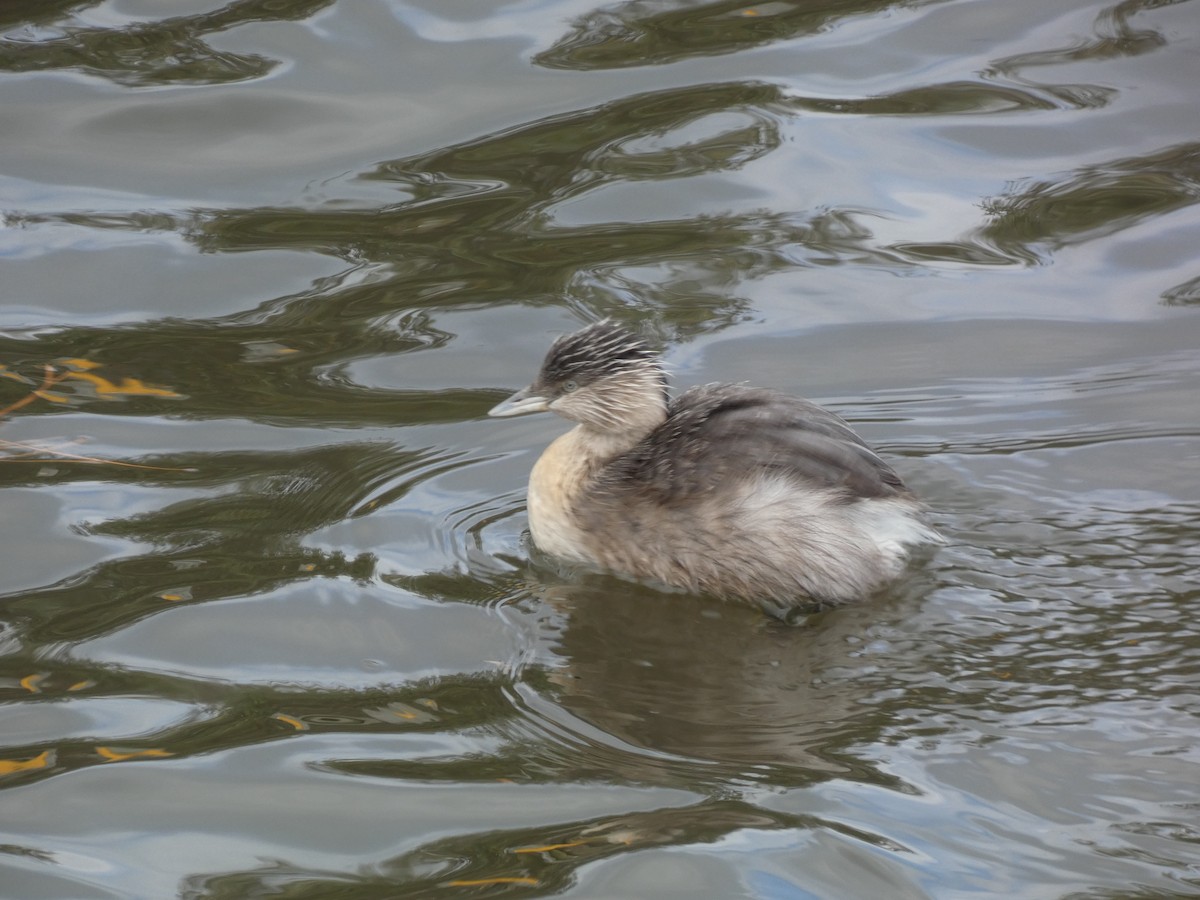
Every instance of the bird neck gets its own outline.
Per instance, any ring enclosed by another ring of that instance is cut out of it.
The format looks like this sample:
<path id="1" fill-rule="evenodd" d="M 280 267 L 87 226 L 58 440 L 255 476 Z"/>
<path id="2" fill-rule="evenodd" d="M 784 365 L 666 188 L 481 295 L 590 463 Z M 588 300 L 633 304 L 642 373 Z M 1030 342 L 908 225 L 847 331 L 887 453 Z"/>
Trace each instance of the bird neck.
<path id="1" fill-rule="evenodd" d="M 602 464 L 630 450 L 640 442 L 654 428 L 636 429 L 614 431 L 598 429 L 586 424 L 581 424 L 569 432 L 571 446 L 580 458 L 597 465 Z"/>
<path id="2" fill-rule="evenodd" d="M 634 446 L 663 423 L 667 417 L 667 399 L 661 370 L 648 370 L 643 372 L 627 373 L 603 379 L 592 386 L 588 396 L 592 402 L 578 410 L 578 414 L 572 416 L 582 429 L 578 437 L 596 448 L 598 453 L 615 455 Z"/>

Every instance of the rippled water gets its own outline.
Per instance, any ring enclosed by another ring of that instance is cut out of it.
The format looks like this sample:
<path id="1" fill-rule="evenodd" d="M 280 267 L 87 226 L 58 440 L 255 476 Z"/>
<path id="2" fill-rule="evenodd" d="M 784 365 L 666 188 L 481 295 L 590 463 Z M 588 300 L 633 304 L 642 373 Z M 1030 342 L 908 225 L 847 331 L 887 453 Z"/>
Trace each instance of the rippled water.
<path id="1" fill-rule="evenodd" d="M 19 0 L 0 7 L 0 896 L 16 898 L 780 897 L 1167 897 L 1200 893 L 1200 400 L 1200 19 L 1195 2 L 773 2 L 481 3 L 368 0 Z M 665 346 L 676 384 L 745 379 L 815 398 L 848 416 L 929 503 L 950 542 L 879 600 L 786 627 L 745 609 L 560 570 L 525 545 L 524 482 L 536 454 L 564 425 L 547 417 L 488 422 L 484 411 L 530 378 L 551 337 L 604 314 L 637 324 Z"/>

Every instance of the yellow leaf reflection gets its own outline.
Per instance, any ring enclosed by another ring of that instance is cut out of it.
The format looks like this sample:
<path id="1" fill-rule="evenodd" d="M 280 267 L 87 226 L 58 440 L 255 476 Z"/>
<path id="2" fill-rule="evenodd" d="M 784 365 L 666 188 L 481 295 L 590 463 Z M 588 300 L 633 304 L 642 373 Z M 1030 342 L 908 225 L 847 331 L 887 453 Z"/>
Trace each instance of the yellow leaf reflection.
<path id="1" fill-rule="evenodd" d="M 32 693 L 41 693 L 40 684 L 48 677 L 48 673 L 35 673 L 22 678 L 19 683 L 21 687 Z"/>
<path id="2" fill-rule="evenodd" d="M 69 373 L 69 377 L 84 380 L 93 384 L 98 394 L 105 395 L 150 396 L 159 396 L 177 398 L 182 395 L 168 389 L 148 386 L 139 379 L 127 377 L 122 378 L 119 385 L 100 376 L 87 372 L 76 371 Z"/>
<path id="3" fill-rule="evenodd" d="M 121 750 L 109 747 L 99 746 L 96 749 L 97 754 L 109 761 L 122 761 L 141 758 L 161 758 L 170 757 L 175 755 L 168 751 L 156 748 L 151 748 L 136 750 Z"/>
<path id="4" fill-rule="evenodd" d="M 26 760 L 0 760 L 0 776 L 8 775 L 19 772 L 35 770 L 47 767 L 53 763 L 53 751 L 47 750 L 33 758 Z"/>
<path id="5" fill-rule="evenodd" d="M 587 841 L 577 841 L 573 842 L 561 843 L 534 847 L 514 849 L 512 852 L 517 854 L 538 853 L 542 853 L 585 845 Z"/>

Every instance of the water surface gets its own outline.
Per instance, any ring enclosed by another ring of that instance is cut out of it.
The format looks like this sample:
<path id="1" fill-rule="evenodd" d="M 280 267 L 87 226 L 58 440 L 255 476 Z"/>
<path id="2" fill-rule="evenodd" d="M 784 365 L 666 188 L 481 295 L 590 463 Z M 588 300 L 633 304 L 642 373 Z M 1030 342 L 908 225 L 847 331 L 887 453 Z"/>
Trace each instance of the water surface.
<path id="1" fill-rule="evenodd" d="M 1200 893 L 1200 539 L 1200 44 L 1195 2 L 774 2 L 480 3 L 367 0 L 42 0 L 6 4 L 0 22 L 0 896 L 17 898 L 743 897 L 1168 897 Z M 538 453 L 564 426 L 549 416 L 489 422 L 486 409 L 530 378 L 551 338 L 606 314 L 638 327 L 664 347 L 675 384 L 744 379 L 812 397 L 844 414 L 929 502 L 948 543 L 877 600 L 786 627 L 753 611 L 556 568 L 525 543 L 524 481 Z"/>

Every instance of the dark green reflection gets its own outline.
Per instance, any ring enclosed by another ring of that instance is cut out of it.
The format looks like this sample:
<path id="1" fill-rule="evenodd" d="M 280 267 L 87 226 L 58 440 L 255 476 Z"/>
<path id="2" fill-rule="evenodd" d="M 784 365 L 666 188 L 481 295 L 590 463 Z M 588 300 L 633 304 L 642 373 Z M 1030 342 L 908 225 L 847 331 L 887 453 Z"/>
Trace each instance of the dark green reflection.
<path id="1" fill-rule="evenodd" d="M 71 227 L 180 234 L 207 253 L 278 249 L 324 254 L 346 262 L 342 275 L 320 280 L 310 289 L 225 318 L 155 321 L 124 328 L 66 328 L 24 339 L 0 339 L 0 358 L 31 368 L 61 358 L 81 357 L 127 370 L 188 397 L 187 403 L 141 402 L 104 407 L 107 413 L 153 410 L 193 417 L 246 417 L 275 424 L 315 421 L 328 424 L 445 422 L 480 414 L 495 398 L 459 389 L 391 394 L 359 388 L 343 376 L 348 359 L 439 349 L 453 337 L 433 325 L 431 313 L 439 308 L 514 303 L 561 303 L 563 296 L 595 316 L 626 304 L 651 311 L 671 333 L 718 328 L 744 313 L 744 303 L 727 286 L 794 265 L 808 255 L 822 258 L 860 251 L 858 238 L 841 227 L 836 213 L 791 216 L 768 212 L 630 224 L 560 227 L 551 220 L 556 205 L 605 184 L 723 171 L 760 157 L 778 145 L 778 89 L 769 86 L 733 84 L 655 92 L 541 121 L 427 154 L 383 162 L 359 178 L 379 187 L 380 204 L 347 206 L 335 200 L 315 206 L 127 213 L 65 212 L 54 215 L 11 215 L 12 223 L 25 227 Z M 638 150 L 636 139 L 671 132 L 709 115 L 735 111 L 739 121 L 696 145 Z M 640 297 L 632 298 L 619 270 L 632 265 L 656 265 L 679 260 L 680 270 Z M 56 412 L 44 405 L 27 409 L 30 414 Z M 697 281 L 713 283 L 709 290 L 691 288 Z M 261 351 L 277 344 L 279 355 Z"/>
<path id="2" fill-rule="evenodd" d="M 99 4 L 98 0 L 34 2 L 19 0 L 0 7 L 0 27 L 7 30 L 0 38 L 0 71 L 21 72 L 74 70 L 129 86 L 228 83 L 263 77 L 278 65 L 278 61 L 256 54 L 241 54 L 214 48 L 204 38 L 248 23 L 305 19 L 332 4 L 334 0 L 235 0 L 213 11 L 111 27 L 84 26 L 74 23 L 71 17 L 80 11 Z"/>
<path id="3" fill-rule="evenodd" d="M 1058 176 L 1014 184 L 1007 193 L 983 201 L 982 207 L 989 221 L 966 240 L 943 243 L 893 245 L 895 249 L 915 261 L 949 261 L 981 264 L 1046 263 L 1058 249 L 1111 235 L 1147 220 L 1200 202 L 1200 143 L 1183 143 L 1144 155 L 1085 166 Z"/>
<path id="4" fill-rule="evenodd" d="M 190 419 L 244 418 L 275 425 L 319 422 L 326 426 L 398 425 L 456 421 L 478 414 L 496 401 L 493 391 L 463 389 L 382 391 L 353 383 L 341 370 L 348 357 L 411 353 L 444 345 L 451 336 L 435 328 L 426 316 L 414 315 L 386 329 L 373 327 L 373 306 L 362 319 L 342 314 L 337 291 L 326 286 L 273 302 L 275 309 L 265 322 L 256 314 L 237 315 L 221 320 L 164 320 L 114 328 L 67 327 L 28 341 L 0 336 L 0 356 L 10 367 L 34 377 L 44 364 L 79 357 L 101 364 L 112 379 L 126 374 L 169 387 L 184 400 L 135 397 L 116 404 L 109 398 L 81 394 L 62 404 L 38 403 L 22 408 L 21 415 L 53 415 L 80 409 L 112 415 L 173 415 Z M 0 384 L 0 405 L 20 399 L 29 389 L 14 382 Z M 352 305 L 361 292 L 352 288 L 342 292 L 341 301 Z"/>
<path id="5" fill-rule="evenodd" d="M 739 800 L 719 800 L 683 807 L 549 824 L 542 828 L 523 828 L 462 835 L 430 841 L 413 850 L 372 866 L 372 872 L 357 874 L 323 870 L 300 863 L 278 862 L 250 871 L 195 875 L 186 881 L 181 896 L 194 900 L 233 900 L 251 896 L 276 896 L 295 900 L 337 897 L 346 900 L 382 900 L 386 898 L 442 898 L 452 891 L 473 896 L 540 897 L 561 893 L 576 884 L 578 870 L 587 864 L 655 848 L 710 843 L 743 829 L 766 830 L 807 829 L 823 825 L 818 819 L 768 811 Z"/>
<path id="6" fill-rule="evenodd" d="M 885 10 L 923 5 L 919 3 L 884 0 L 823 0 L 819 3 L 774 2 L 758 5 L 740 0 L 691 4 L 680 0 L 634 1 L 602 6 L 576 20 L 570 32 L 534 59 L 546 67 L 588 70 L 668 63 L 695 56 L 709 56 L 736 52 L 771 42 L 791 39 L 820 31 L 845 18 L 877 14 Z"/>
<path id="7" fill-rule="evenodd" d="M 163 756 L 147 755 L 144 759 L 182 759 L 271 742 L 301 738 L 308 733 L 432 733 L 485 727 L 509 708 L 503 698 L 502 683 L 492 675 L 464 674 L 369 690 L 332 690 L 309 687 L 237 684 L 145 671 L 132 672 L 113 666 L 68 661 L 40 663 L 39 693 L 24 701 L 26 705 L 59 702 L 64 699 L 147 697 L 190 705 L 203 710 L 203 714 L 154 733 L 115 742 L 132 758 L 121 764 L 138 764 L 137 750 L 167 750 Z M 112 763 L 96 749 L 106 742 L 93 738 L 57 740 L 52 743 L 5 747 L 5 756 L 30 757 L 49 750 L 52 764 L 3 780 L 6 789 L 92 766 Z M 22 669 L 7 658 L 0 666 L 0 679 Z"/>
<path id="8" fill-rule="evenodd" d="M 349 577 L 363 582 L 375 576 L 374 560 L 368 556 L 350 559 L 304 547 L 304 538 L 319 528 L 392 502 L 435 474 L 475 461 L 460 453 L 432 450 L 403 450 L 382 442 L 374 444 L 339 443 L 290 452 L 179 454 L 155 458 L 156 465 L 179 467 L 171 472 L 110 467 L 104 470 L 110 482 L 206 490 L 204 495 L 168 504 L 151 512 L 92 525 L 91 533 L 115 536 L 150 544 L 152 552 L 102 563 L 65 583 L 12 596 L 5 605 L 6 616 L 21 621 L 24 640 L 33 646 L 94 638 L 173 607 L 162 598 L 186 584 L 189 602 L 198 602 L 266 593 L 290 583 L 321 577 Z M 93 479 L 97 469 L 85 466 L 64 466 L 58 482 Z M 10 464 L 0 474 L 23 470 Z"/>

